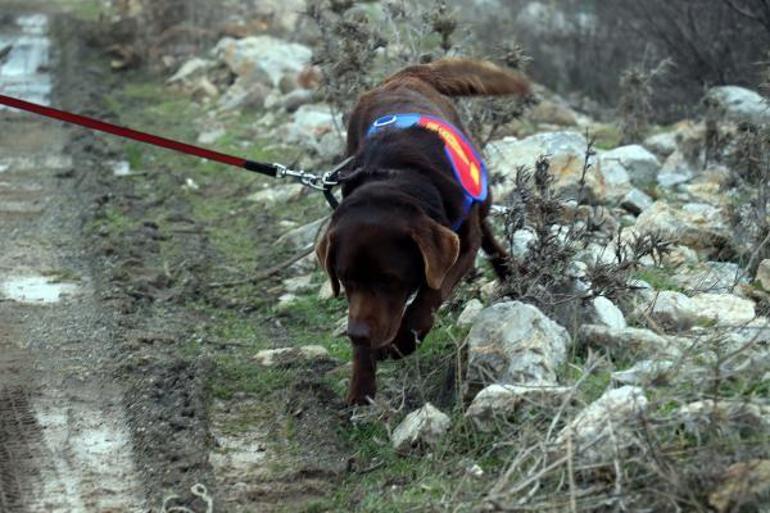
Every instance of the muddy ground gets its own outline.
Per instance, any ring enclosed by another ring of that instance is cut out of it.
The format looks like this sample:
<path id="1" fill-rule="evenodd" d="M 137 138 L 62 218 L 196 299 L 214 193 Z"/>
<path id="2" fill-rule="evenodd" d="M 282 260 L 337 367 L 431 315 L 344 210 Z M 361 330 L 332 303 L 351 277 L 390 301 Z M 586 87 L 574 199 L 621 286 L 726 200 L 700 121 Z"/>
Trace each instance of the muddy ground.
<path id="1" fill-rule="evenodd" d="M 11 513 L 41 511 L 160 511 L 180 504 L 203 513 L 210 498 L 215 511 L 294 511 L 328 507 L 354 456 L 339 429 L 347 422 L 339 395 L 327 373 L 342 365 L 337 360 L 261 371 L 250 359 L 258 348 L 292 345 L 295 339 L 271 310 L 270 282 L 215 290 L 208 285 L 217 279 L 243 279 L 285 255 L 263 254 L 278 232 L 276 218 L 241 199 L 258 181 L 227 169 L 211 168 L 196 178 L 205 191 L 193 194 L 183 187 L 188 177 L 184 166 L 150 165 L 128 177 L 115 175 L 113 162 L 127 159 L 124 142 L 4 109 L 0 116 L 0 279 L 6 293 L 0 301 L 0 511 Z M 48 11 L 54 105 L 117 121 L 131 98 L 112 96 L 125 78 L 109 74 L 97 31 L 67 13 Z M 217 227 L 234 224 L 239 240 L 224 240 Z M 4 6 L 4 21 L 10 25 L 24 10 Z"/>

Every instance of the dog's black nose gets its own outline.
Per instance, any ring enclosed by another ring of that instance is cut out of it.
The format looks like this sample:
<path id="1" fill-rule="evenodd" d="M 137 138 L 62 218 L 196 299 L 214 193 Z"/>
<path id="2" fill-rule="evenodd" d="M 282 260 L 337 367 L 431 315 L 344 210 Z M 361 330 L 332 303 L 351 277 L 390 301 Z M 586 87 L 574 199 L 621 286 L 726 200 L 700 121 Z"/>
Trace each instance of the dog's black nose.
<path id="1" fill-rule="evenodd" d="M 367 344 L 371 336 L 371 329 L 367 323 L 359 321 L 349 320 L 348 323 L 347 334 L 353 343 L 354 344 Z"/>

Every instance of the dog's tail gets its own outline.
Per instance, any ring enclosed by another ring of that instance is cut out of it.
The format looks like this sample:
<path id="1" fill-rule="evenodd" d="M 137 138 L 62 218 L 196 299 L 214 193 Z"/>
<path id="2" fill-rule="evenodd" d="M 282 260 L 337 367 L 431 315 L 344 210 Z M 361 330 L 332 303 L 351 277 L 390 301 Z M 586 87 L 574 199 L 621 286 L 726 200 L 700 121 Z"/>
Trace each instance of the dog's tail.
<path id="1" fill-rule="evenodd" d="M 387 79 L 386 83 L 400 78 L 411 77 L 417 78 L 432 85 L 437 91 L 448 96 L 505 95 L 511 94 L 524 97 L 530 95 L 531 91 L 530 82 L 525 75 L 517 71 L 504 69 L 490 62 L 459 58 L 441 59 L 429 64 L 409 66 Z"/>

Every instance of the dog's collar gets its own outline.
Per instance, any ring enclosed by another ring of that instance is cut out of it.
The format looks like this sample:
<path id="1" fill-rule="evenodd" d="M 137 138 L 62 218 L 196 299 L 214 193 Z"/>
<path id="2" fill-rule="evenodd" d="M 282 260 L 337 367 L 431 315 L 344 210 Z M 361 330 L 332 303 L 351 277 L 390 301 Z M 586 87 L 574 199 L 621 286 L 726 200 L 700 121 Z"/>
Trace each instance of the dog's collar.
<path id="1" fill-rule="evenodd" d="M 369 128 L 366 134 L 367 138 L 384 129 L 404 129 L 414 126 L 419 126 L 434 132 L 442 139 L 447 157 L 453 169 L 455 177 L 465 193 L 463 213 L 458 220 L 453 223 L 452 228 L 455 232 L 460 228 L 469 214 L 472 207 L 475 203 L 483 202 L 486 198 L 488 193 L 488 174 L 486 165 L 466 136 L 457 128 L 446 120 L 428 115 L 416 113 L 402 113 L 383 116 L 375 120 Z"/>

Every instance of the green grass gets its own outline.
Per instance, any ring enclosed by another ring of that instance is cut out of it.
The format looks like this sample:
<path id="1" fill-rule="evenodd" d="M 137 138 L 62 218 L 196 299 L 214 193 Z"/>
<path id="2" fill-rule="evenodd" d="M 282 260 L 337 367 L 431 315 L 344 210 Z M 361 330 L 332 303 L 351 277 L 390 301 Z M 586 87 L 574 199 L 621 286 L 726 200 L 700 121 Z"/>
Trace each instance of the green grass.
<path id="1" fill-rule="evenodd" d="M 78 18 L 88 21 L 95 21 L 102 15 L 109 15 L 112 10 L 105 7 L 104 3 L 100 0 L 55 0 L 54 4 L 60 7 Z"/>
<path id="2" fill-rule="evenodd" d="M 608 123 L 603 124 L 597 124 L 591 127 L 591 135 L 596 138 L 595 145 L 597 149 L 604 150 L 610 150 L 616 148 L 621 144 L 622 136 L 620 130 L 616 124 Z"/>
<path id="3" fill-rule="evenodd" d="M 647 282 L 656 290 L 665 290 L 682 292 L 684 289 L 671 279 L 672 270 L 660 267 L 652 267 L 635 272 L 633 277 Z"/>

